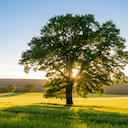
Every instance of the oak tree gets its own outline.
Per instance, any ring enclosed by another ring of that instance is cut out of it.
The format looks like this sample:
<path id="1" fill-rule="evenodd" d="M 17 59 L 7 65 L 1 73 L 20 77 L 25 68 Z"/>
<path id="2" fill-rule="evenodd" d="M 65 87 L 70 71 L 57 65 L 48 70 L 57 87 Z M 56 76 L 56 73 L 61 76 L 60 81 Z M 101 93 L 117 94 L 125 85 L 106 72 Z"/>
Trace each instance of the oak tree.
<path id="1" fill-rule="evenodd" d="M 26 86 L 25 84 L 25 91 L 30 92 L 32 92 L 36 90 L 36 89 L 35 85 L 31 84 L 27 84 Z"/>
<path id="2" fill-rule="evenodd" d="M 34 71 L 40 70 L 46 72 L 46 77 L 50 78 L 50 81 L 45 84 L 46 91 L 44 95 L 46 98 L 51 97 L 62 98 L 66 98 L 66 104 L 73 104 L 72 97 L 72 93 L 74 89 L 79 96 L 86 97 L 88 93 L 96 92 L 96 93 L 100 94 L 104 93 L 103 84 L 108 86 L 113 84 L 113 82 L 119 83 L 121 82 L 126 82 L 126 78 L 123 72 L 124 68 L 128 62 L 128 52 L 124 50 L 126 46 L 125 45 L 125 39 L 120 36 L 120 30 L 116 26 L 111 20 L 101 24 L 95 20 L 94 15 L 89 14 L 87 15 L 77 15 L 73 16 L 71 13 L 66 15 L 54 16 L 49 21 L 41 30 L 41 37 L 33 37 L 31 41 L 28 45 L 31 48 L 22 53 L 22 58 L 18 64 L 24 65 L 24 70 L 27 74 L 32 67 Z M 77 72 L 76 77 L 73 77 L 73 72 L 74 68 Z"/>
<path id="3" fill-rule="evenodd" d="M 14 92 L 16 89 L 15 85 L 13 84 L 8 84 L 6 87 L 7 92 Z"/>

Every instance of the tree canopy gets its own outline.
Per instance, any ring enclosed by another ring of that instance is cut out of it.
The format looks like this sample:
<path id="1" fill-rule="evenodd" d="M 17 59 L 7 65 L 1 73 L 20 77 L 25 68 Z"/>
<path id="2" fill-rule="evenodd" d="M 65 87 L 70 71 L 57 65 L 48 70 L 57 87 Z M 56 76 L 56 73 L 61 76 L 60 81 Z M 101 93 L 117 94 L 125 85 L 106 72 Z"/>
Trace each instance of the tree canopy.
<path id="1" fill-rule="evenodd" d="M 17 88 L 13 85 L 15 84 L 8 84 L 6 87 L 7 92 L 14 92 L 16 89 Z"/>
<path id="2" fill-rule="evenodd" d="M 96 92 L 96 93 L 100 94 L 104 93 L 103 85 L 107 85 L 107 86 L 111 85 L 115 82 L 120 83 L 121 81 L 126 82 L 126 78 L 124 73 L 122 71 L 128 62 L 128 52 L 124 51 L 125 47 L 125 39 L 120 36 L 120 30 L 116 26 L 111 20 L 106 22 L 101 25 L 95 20 L 94 15 L 89 14 L 87 15 L 77 15 L 73 16 L 71 13 L 66 15 L 54 16 L 49 21 L 41 30 L 41 37 L 33 37 L 31 41 L 28 45 L 31 48 L 22 53 L 22 58 L 18 64 L 24 65 L 24 70 L 27 74 L 32 67 L 34 71 L 40 70 L 41 71 L 46 71 L 46 77 L 50 78 L 50 81 L 43 86 L 46 87 L 46 91 L 44 95 L 46 97 L 66 98 L 66 104 L 73 104 L 72 97 L 72 92 L 73 90 L 77 92 L 77 94 L 83 97 L 86 97 L 88 93 Z M 73 69 L 77 70 L 77 74 L 76 77 L 73 77 Z"/>
<path id="3" fill-rule="evenodd" d="M 27 84 L 26 86 L 25 84 L 25 91 L 30 92 L 32 92 L 36 90 L 36 89 L 35 85 L 31 84 Z"/>

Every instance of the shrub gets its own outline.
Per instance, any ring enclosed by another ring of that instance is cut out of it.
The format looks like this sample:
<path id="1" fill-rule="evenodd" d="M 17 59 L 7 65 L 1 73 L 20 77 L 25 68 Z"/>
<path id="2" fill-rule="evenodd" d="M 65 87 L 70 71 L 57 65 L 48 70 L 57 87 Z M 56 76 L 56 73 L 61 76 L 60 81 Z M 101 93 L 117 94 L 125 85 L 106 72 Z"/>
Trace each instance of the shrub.
<path id="1" fill-rule="evenodd" d="M 24 92 L 24 87 L 16 87 L 16 92 Z"/>
<path id="2" fill-rule="evenodd" d="M 35 85 L 31 84 L 27 84 L 26 86 L 25 84 L 25 91 L 27 92 L 31 92 L 36 91 L 36 89 Z"/>
<path id="3" fill-rule="evenodd" d="M 16 89 L 14 85 L 15 84 L 8 84 L 6 87 L 7 92 L 14 92 Z"/>
<path id="4" fill-rule="evenodd" d="M 3 92 L 1 93 L 6 92 L 7 92 L 6 87 L 7 86 L 0 86 L 0 92 Z"/>

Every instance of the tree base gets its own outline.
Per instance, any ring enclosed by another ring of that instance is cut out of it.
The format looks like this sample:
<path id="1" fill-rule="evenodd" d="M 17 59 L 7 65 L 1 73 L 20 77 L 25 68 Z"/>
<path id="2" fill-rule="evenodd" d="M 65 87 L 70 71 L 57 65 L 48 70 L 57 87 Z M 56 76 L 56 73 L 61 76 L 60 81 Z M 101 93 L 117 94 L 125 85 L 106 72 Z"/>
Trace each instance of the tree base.
<path id="1" fill-rule="evenodd" d="M 70 98 L 66 98 L 66 104 L 70 104 L 69 105 L 73 104 L 72 97 Z"/>

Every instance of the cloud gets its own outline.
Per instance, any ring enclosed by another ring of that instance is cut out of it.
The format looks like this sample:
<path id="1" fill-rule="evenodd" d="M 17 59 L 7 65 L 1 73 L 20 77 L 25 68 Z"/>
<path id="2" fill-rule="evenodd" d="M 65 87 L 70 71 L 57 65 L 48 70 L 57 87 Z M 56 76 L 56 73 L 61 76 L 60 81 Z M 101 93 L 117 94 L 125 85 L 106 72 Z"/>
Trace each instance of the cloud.
<path id="1" fill-rule="evenodd" d="M 19 70 L 23 69 L 23 67 L 14 65 L 0 65 L 0 68 L 6 70 L 11 70 L 9 71 L 15 70 Z"/>

